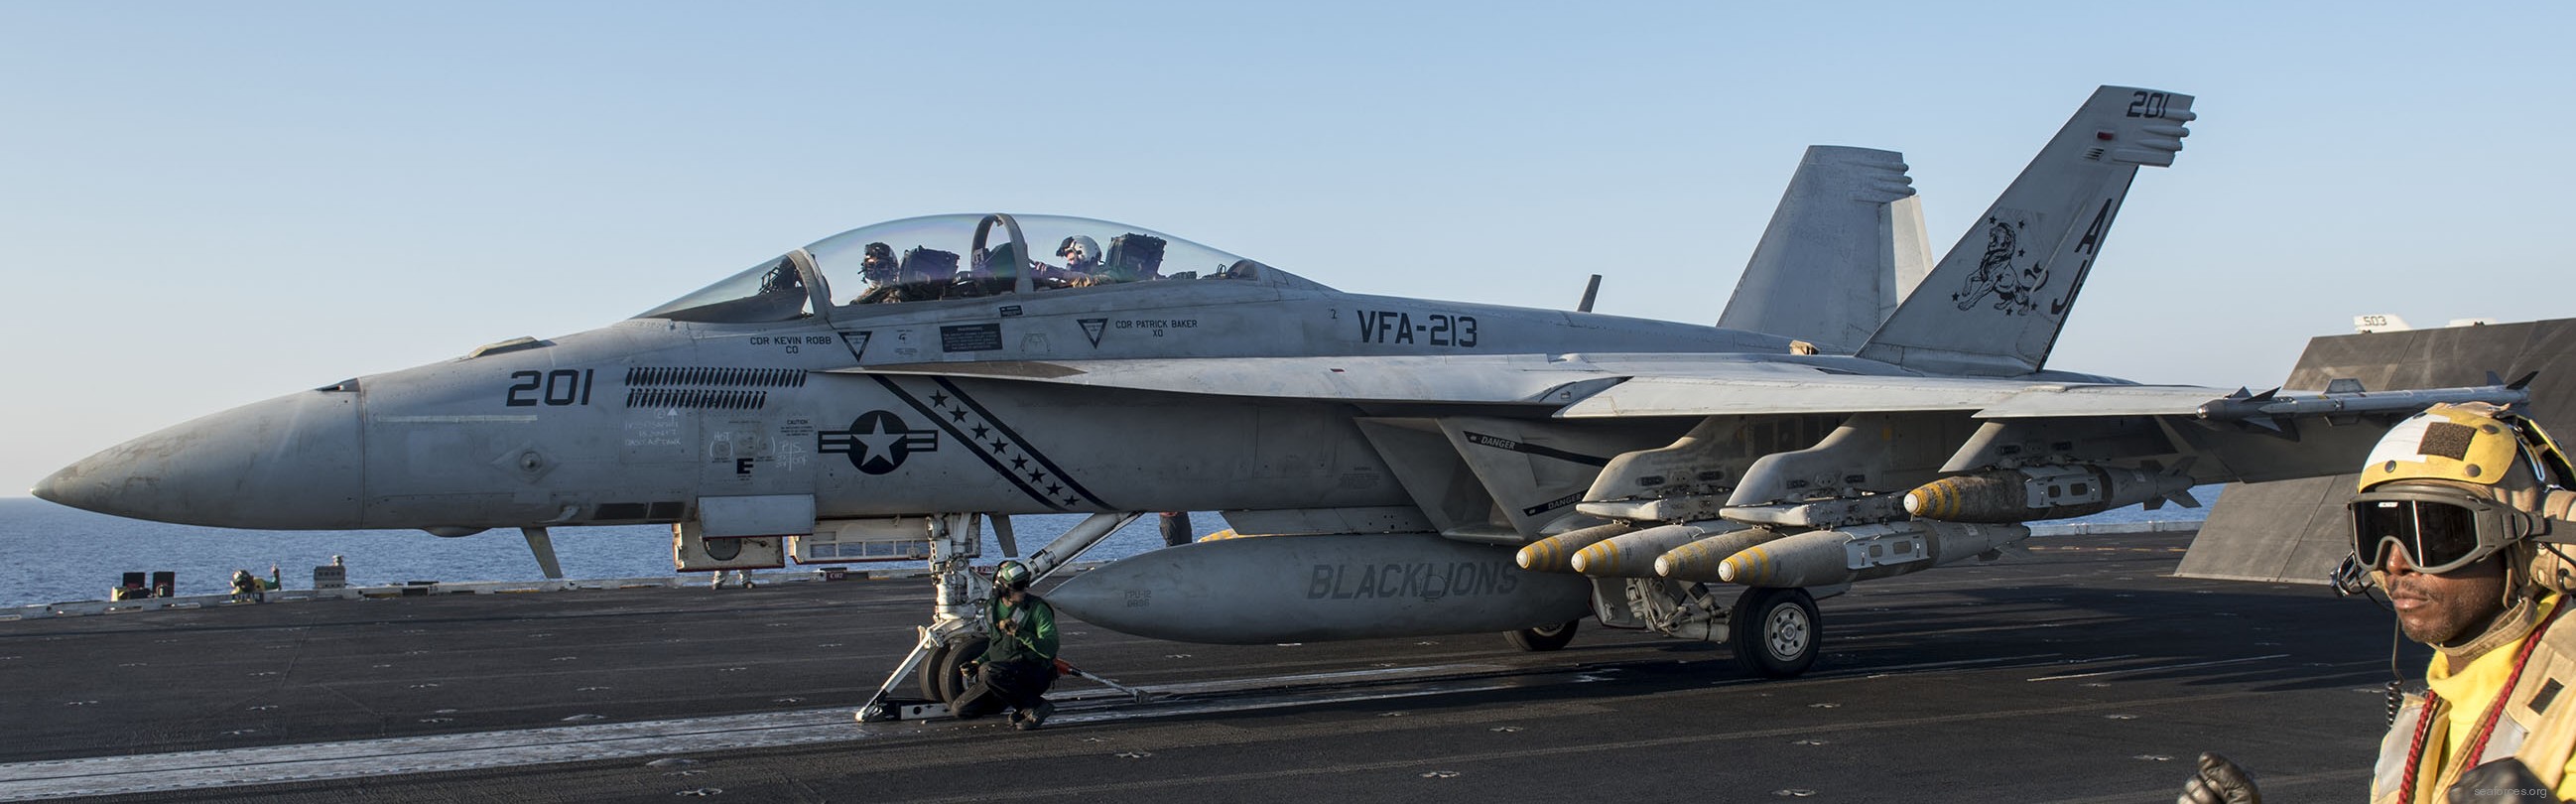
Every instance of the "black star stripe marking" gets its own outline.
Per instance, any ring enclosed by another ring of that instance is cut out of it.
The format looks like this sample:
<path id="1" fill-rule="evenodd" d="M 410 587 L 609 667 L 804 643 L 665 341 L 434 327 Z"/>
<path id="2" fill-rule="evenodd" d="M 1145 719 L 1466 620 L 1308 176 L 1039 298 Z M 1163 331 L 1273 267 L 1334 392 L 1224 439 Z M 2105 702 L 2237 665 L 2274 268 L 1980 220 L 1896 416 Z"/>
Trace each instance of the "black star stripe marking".
<path id="1" fill-rule="evenodd" d="M 938 386 L 925 398 L 915 397 L 886 376 L 871 375 L 929 419 L 1031 497 L 1057 510 L 1085 508 L 1115 511 L 1115 507 L 1104 502 L 1047 457 L 1007 422 L 1003 421 L 948 378 L 927 378 Z M 1015 446 L 1020 455 L 1010 455 Z M 1011 464 L 1004 467 L 1005 455 Z"/>
<path id="2" fill-rule="evenodd" d="M 935 426 L 946 431 L 967 447 L 970 452 L 1031 498 L 1055 510 L 1065 510 L 1067 505 L 1021 478 L 991 453 L 977 448 L 982 444 L 969 438 L 945 417 L 941 416 L 942 410 L 927 404 L 907 391 L 891 377 L 880 375 L 868 375 L 898 399 L 926 417 Z M 937 394 L 944 402 L 951 399 L 943 394 Z"/>
<path id="3" fill-rule="evenodd" d="M 1113 506 L 1107 504 L 1048 458 L 1006 422 L 995 416 L 946 377 L 933 377 L 934 381 L 964 409 L 970 410 L 984 421 L 989 423 L 1009 442 L 1018 445 L 1021 450 L 1061 481 L 1070 494 L 1067 498 L 1082 501 L 1105 510 L 1118 510 Z"/>

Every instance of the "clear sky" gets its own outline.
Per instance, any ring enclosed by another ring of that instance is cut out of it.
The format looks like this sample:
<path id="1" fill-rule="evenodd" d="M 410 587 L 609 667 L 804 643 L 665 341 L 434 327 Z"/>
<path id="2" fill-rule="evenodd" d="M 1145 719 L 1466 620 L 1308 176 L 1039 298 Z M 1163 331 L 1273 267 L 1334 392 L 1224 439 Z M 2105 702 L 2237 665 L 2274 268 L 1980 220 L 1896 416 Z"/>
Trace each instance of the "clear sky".
<path id="1" fill-rule="evenodd" d="M 33 2 L 0 2 L 0 404 L 0 496 L 107 445 L 201 414 L 350 377 L 453 357 L 488 341 L 580 331 L 629 316 L 777 253 L 850 227 L 917 214 L 996 211 L 1082 215 L 1159 229 L 1356 291 L 1535 306 L 1570 307 L 1589 272 L 1607 273 L 1600 312 L 1714 322 L 1804 146 L 1836 143 L 1905 151 L 1939 252 L 1946 249 L 2097 84 L 2128 84 L 2197 95 L 2193 132 L 2175 168 L 2143 170 L 2050 367 L 2225 387 L 2278 382 L 2310 336 L 2348 331 L 2355 313 L 2397 313 L 2422 326 L 2469 315 L 2521 320 L 2566 316 L 2568 143 L 2576 134 L 2576 3 L 2014 4 L 1343 2 L 1248 3 Z"/>

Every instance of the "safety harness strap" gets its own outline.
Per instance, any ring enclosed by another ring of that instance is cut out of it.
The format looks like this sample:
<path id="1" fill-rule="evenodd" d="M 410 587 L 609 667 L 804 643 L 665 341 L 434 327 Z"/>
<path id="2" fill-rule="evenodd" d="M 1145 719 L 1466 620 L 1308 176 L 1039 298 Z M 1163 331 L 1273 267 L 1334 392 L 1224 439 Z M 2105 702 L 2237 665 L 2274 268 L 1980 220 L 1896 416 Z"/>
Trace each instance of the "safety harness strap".
<path id="1" fill-rule="evenodd" d="M 2544 783 L 2554 789 L 2561 783 L 2569 757 L 2576 752 L 2576 719 L 2556 704 L 2576 699 L 2576 692 L 2567 688 L 2576 685 L 2576 626 L 2566 631 L 2547 630 L 2536 632 L 2534 641 L 2540 643 L 2519 685 L 2509 688 L 2505 696 L 2506 716 L 2526 731 L 2520 745 L 2514 747 L 2512 755 L 2521 760 Z M 2564 595 L 2556 604 L 2562 608 L 2572 604 Z"/>
<path id="2" fill-rule="evenodd" d="M 2562 604 L 2553 608 L 2549 615 L 2534 629 L 2518 651 L 2507 679 L 2480 719 L 2478 726 L 2460 754 L 2447 758 L 2445 772 L 2439 774 L 2440 783 L 2446 785 L 2471 766 L 2483 755 L 2498 719 L 2510 704 L 2526 666 L 2553 624 L 2570 607 Z M 2402 804 L 2412 804 L 2420 781 L 2421 762 L 2436 724 L 2449 719 L 2438 714 L 2443 701 L 2438 694 L 2428 690 L 2425 697 L 2424 716 L 2409 752 L 2398 801 Z"/>

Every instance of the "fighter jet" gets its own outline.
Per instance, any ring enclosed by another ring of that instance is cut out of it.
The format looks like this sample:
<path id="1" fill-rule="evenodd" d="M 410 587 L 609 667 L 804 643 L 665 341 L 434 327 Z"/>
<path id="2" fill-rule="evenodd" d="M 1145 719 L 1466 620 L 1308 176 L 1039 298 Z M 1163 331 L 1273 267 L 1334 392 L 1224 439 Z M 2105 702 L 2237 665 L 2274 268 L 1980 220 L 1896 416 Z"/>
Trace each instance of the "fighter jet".
<path id="1" fill-rule="evenodd" d="M 987 582 L 969 571 L 987 523 L 1010 545 L 1010 516 L 1055 512 L 1093 515 L 1030 559 L 1046 573 L 1142 511 L 1220 510 L 1237 536 L 1157 551 L 1083 574 L 1049 592 L 1058 606 L 1098 625 L 1147 636 L 1232 644 L 1502 631 L 1532 650 L 1563 646 L 1579 620 L 1730 643 L 1747 666 L 1771 676 L 1803 672 L 1822 637 L 1815 596 L 2014 547 L 2034 521 L 2189 498 L 2191 485 L 2333 474 L 2355 464 L 2390 422 L 2437 400 L 2518 400 L 2518 385 L 2408 392 L 2262 393 L 2147 385 L 2044 367 L 2139 167 L 2171 165 L 2193 118 L 2190 95 L 2103 86 L 1935 265 L 1900 156 L 1861 149 L 1810 150 L 1719 326 L 1352 293 L 1153 229 L 1079 218 L 999 214 L 924 216 L 854 229 L 771 258 L 626 321 L 568 336 L 503 340 L 445 362 L 325 384 L 143 435 L 45 478 L 36 496 L 93 511 L 170 522 L 267 529 L 420 529 L 446 537 L 516 527 L 553 575 L 551 527 L 671 524 L 677 567 L 698 571 L 897 556 L 929 560 L 939 581 L 935 623 L 886 688 L 920 666 L 926 692 L 951 695 Z"/>

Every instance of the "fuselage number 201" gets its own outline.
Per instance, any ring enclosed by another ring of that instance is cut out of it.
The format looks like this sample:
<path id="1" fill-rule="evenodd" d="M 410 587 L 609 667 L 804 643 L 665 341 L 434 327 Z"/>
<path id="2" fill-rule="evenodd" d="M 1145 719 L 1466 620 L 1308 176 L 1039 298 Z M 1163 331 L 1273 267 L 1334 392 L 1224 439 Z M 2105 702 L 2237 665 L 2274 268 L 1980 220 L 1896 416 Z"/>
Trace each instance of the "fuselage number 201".
<path id="1" fill-rule="evenodd" d="M 595 378 L 595 370 L 558 369 L 549 372 L 527 371 L 513 372 L 509 377 L 514 381 L 505 394 L 505 405 L 511 407 L 588 405 Z"/>

